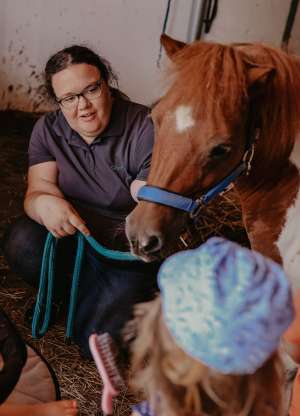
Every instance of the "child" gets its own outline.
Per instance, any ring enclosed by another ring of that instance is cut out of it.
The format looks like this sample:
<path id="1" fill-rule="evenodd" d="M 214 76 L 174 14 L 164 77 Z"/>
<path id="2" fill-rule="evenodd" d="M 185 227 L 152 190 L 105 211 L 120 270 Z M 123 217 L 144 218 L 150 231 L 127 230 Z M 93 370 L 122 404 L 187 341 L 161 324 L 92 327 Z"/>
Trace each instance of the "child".
<path id="1" fill-rule="evenodd" d="M 198 249 L 177 253 L 165 261 L 159 271 L 160 296 L 150 303 L 137 306 L 135 319 L 130 325 L 137 324 L 138 335 L 133 345 L 133 377 L 135 387 L 144 393 L 148 401 L 134 407 L 134 415 L 179 416 L 278 416 L 283 414 L 282 392 L 283 386 L 283 367 L 277 351 L 280 338 L 293 319 L 293 310 L 289 284 L 280 266 L 256 252 L 220 238 L 212 238 Z"/>
<path id="2" fill-rule="evenodd" d="M 5 401 L 18 381 L 27 358 L 26 347 L 24 342 L 15 327 L 2 309 L 0 307 L 0 416 L 75 416 L 78 414 L 77 403 L 75 400 L 68 400 L 37 404 L 15 404 Z M 37 382 L 33 375 L 32 383 Z M 32 367 L 31 372 L 32 375 Z"/>

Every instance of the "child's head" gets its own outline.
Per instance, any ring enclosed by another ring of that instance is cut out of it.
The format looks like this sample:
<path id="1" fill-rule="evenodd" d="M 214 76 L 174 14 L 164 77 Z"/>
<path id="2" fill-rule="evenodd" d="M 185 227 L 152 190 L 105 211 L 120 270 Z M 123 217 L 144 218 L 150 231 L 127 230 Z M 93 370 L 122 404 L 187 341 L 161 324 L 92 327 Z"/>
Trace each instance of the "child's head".
<path id="1" fill-rule="evenodd" d="M 293 314 L 290 290 L 287 280 L 280 266 L 257 253 L 220 238 L 213 238 L 197 249 L 178 253 L 165 261 L 159 272 L 159 284 L 162 294 L 154 301 L 137 307 L 138 335 L 134 343 L 133 368 L 135 385 L 143 390 L 159 416 L 184 415 L 243 415 L 264 416 L 279 415 L 281 406 L 282 368 L 277 352 L 280 337 L 292 320 Z"/>

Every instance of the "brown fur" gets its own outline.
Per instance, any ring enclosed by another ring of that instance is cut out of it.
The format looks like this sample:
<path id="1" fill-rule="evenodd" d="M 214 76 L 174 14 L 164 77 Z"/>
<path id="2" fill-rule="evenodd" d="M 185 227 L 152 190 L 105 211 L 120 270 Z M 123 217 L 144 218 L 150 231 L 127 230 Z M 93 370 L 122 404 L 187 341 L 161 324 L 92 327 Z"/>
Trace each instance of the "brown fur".
<path id="1" fill-rule="evenodd" d="M 237 181 L 237 189 L 240 195 L 244 220 L 252 247 L 281 263 L 281 258 L 275 244 L 284 222 L 287 209 L 293 202 L 299 188 L 299 175 L 297 169 L 288 161 L 300 126 L 300 63 L 298 59 L 280 50 L 259 44 L 239 45 L 224 45 L 200 42 L 185 46 L 163 35 L 163 43 L 173 62 L 169 75 L 173 80 L 168 91 L 153 110 L 156 138 L 148 184 L 170 190 L 191 197 L 203 192 L 225 177 L 242 159 L 249 134 L 254 134 L 254 128 L 260 128 L 250 175 Z M 142 201 L 129 217 L 127 223 L 127 237 L 134 242 L 133 251 L 147 260 L 163 255 L 178 235 L 183 216 L 181 212 Z M 177 132 L 173 113 L 180 104 L 191 107 L 195 125 L 183 132 Z M 141 244 L 150 236 L 158 236 L 162 242 L 159 253 L 146 253 Z M 231 145 L 231 151 L 227 157 L 216 162 L 210 159 L 211 151 L 220 144 Z"/>
<path id="2" fill-rule="evenodd" d="M 169 92 L 174 96 L 185 97 L 195 110 L 198 119 L 204 119 L 208 122 L 213 122 L 215 126 L 222 125 L 225 117 L 226 122 L 242 117 L 241 110 L 255 94 L 259 92 L 259 100 L 258 104 L 260 112 L 261 126 L 259 145 L 260 157 L 266 156 L 268 161 L 280 161 L 287 158 L 291 151 L 296 134 L 299 130 L 300 116 L 300 63 L 297 58 L 277 49 L 258 44 L 251 44 L 241 47 L 236 47 L 210 43 L 198 42 L 177 52 L 173 58 L 173 69 L 176 73 L 176 79 Z M 257 80 L 250 80 L 249 86 L 249 72 L 253 72 L 253 68 L 268 68 L 273 70 L 271 79 L 265 81 L 262 86 L 257 83 L 253 86 Z"/>

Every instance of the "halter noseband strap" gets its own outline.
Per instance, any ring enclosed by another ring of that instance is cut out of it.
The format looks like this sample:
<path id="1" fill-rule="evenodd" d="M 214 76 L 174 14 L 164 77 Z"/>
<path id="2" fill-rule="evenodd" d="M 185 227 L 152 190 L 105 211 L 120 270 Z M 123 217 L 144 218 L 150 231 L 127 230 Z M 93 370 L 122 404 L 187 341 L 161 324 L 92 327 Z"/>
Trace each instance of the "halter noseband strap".
<path id="1" fill-rule="evenodd" d="M 177 193 L 153 186 L 146 185 L 140 188 L 137 194 L 137 199 L 139 200 L 151 202 L 171 207 L 189 213 L 192 218 L 195 218 L 198 214 L 203 204 L 207 204 L 210 200 L 231 188 L 234 181 L 242 174 L 248 174 L 251 168 L 251 164 L 254 152 L 254 144 L 257 133 L 254 139 L 245 153 L 243 158 L 239 165 L 234 169 L 223 179 L 198 198 L 196 199 L 185 197 Z"/>

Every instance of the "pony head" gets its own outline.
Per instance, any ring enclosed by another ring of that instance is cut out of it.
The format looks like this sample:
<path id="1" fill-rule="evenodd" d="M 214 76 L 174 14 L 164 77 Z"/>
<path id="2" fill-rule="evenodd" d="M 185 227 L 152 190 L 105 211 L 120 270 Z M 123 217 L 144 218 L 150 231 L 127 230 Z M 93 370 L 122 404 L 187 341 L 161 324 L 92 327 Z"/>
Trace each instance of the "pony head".
<path id="1" fill-rule="evenodd" d="M 292 85 L 292 76 L 283 57 L 274 49 L 258 45 L 222 45 L 213 43 L 197 42 L 187 45 L 162 34 L 161 41 L 172 63 L 170 71 L 171 83 L 167 92 L 152 110 L 152 116 L 155 127 L 155 140 L 150 173 L 147 181 L 148 185 L 162 188 L 189 197 L 195 197 L 204 192 L 230 173 L 241 161 L 252 135 L 257 128 L 261 128 L 260 149 L 255 156 L 256 164 L 268 160 L 280 160 L 288 155 L 292 147 L 283 137 L 291 137 L 295 129 L 295 123 L 287 113 L 287 108 L 283 111 L 283 106 L 290 105 L 291 98 L 286 91 L 280 104 L 276 104 L 287 83 Z M 146 261 L 151 261 L 164 257 L 179 235 L 186 217 L 183 213 L 172 208 L 148 202 L 141 201 L 127 219 L 126 230 L 132 251 Z M 273 140 L 272 146 L 264 139 L 271 136 Z M 283 73 L 277 76 L 277 70 Z M 299 97 L 297 101 L 300 110 Z"/>

